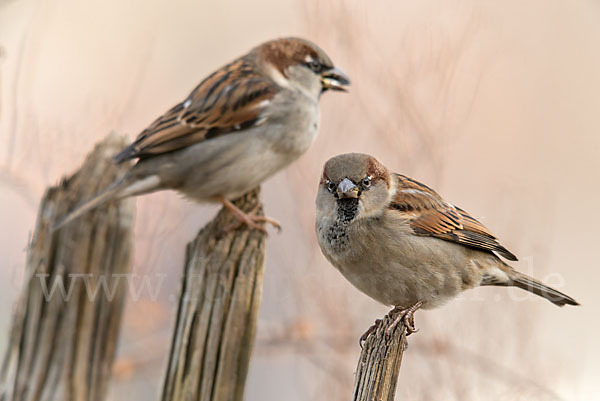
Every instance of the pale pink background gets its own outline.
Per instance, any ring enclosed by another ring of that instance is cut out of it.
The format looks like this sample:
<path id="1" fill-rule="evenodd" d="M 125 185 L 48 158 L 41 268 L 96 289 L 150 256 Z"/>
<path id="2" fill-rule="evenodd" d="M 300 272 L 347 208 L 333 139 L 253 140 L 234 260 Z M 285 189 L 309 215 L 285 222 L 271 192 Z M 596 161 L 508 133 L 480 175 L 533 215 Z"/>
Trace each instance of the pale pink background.
<path id="1" fill-rule="evenodd" d="M 264 198 L 268 214 L 282 222 L 284 232 L 270 236 L 258 337 L 247 388 L 246 400 L 346 400 L 351 396 L 360 333 L 388 310 L 352 288 L 320 255 L 313 232 L 314 197 L 322 163 L 332 155 L 349 151 L 370 152 L 392 168 L 431 185 L 450 201 L 477 216 L 521 259 L 517 266 L 575 297 L 583 306 L 561 309 L 518 290 L 487 288 L 470 291 L 439 310 L 417 313 L 418 334 L 411 337 L 398 384 L 398 399 L 425 400 L 591 400 L 599 395 L 600 324 L 598 320 L 600 269 L 597 261 L 600 189 L 600 3 L 593 1 L 532 0 L 528 1 L 300 1 L 294 0 L 226 1 L 94 0 L 0 0 L 0 303 L 0 353 L 5 347 L 12 306 L 21 285 L 27 243 L 43 190 L 76 168 L 93 145 L 113 129 L 132 138 L 147 124 L 186 95 L 208 73 L 262 41 L 280 36 L 299 35 L 316 41 L 354 81 L 350 93 L 323 95 L 321 132 L 315 144 L 296 164 L 264 184 Z M 110 400 L 154 399 L 160 386 L 173 321 L 185 244 L 216 211 L 215 207 L 192 205 L 172 193 L 159 193 L 138 199 L 135 270 L 162 285 L 156 301 L 147 295 L 128 302 Z"/>

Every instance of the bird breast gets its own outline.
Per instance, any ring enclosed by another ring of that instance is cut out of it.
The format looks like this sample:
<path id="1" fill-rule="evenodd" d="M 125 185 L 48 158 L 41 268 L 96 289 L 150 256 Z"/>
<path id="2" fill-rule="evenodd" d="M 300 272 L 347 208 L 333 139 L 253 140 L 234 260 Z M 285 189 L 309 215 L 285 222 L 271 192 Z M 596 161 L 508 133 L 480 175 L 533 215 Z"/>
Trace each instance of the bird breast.
<path id="1" fill-rule="evenodd" d="M 273 129 L 264 133 L 269 136 L 274 152 L 287 155 L 294 160 L 306 152 L 310 147 L 314 141 L 318 132 L 319 124 L 319 115 L 318 100 L 307 96 L 303 93 L 291 90 L 286 90 L 274 97 L 267 113 L 265 117 Z"/>
<path id="2" fill-rule="evenodd" d="M 424 308 L 431 308 L 441 305 L 468 287 L 464 282 L 478 273 L 473 266 L 468 254 L 463 248 L 452 243 L 429 237 L 420 237 L 413 234 L 405 222 L 392 220 L 383 217 L 354 221 L 346 225 L 339 219 L 323 219 L 317 226 L 318 240 L 325 256 L 342 274 L 348 281 L 365 294 L 386 305 L 409 306 L 420 300 L 424 302 Z"/>

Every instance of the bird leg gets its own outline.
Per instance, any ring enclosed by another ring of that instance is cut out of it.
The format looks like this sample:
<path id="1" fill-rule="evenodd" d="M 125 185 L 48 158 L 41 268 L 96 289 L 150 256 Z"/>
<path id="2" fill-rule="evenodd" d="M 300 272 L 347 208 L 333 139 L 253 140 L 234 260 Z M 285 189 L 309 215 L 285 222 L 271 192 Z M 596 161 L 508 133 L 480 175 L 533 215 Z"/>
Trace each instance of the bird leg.
<path id="1" fill-rule="evenodd" d="M 422 306 L 423 301 L 419 301 L 407 308 L 396 306 L 387 314 L 387 317 L 394 319 L 386 330 L 386 335 L 391 335 L 396 326 L 402 321 L 405 327 L 407 336 L 419 330 L 415 328 L 414 319 L 414 312 Z M 377 319 L 374 323 L 359 339 L 359 343 L 362 349 L 364 341 L 369 337 L 369 335 L 376 331 L 379 326 L 383 321 L 383 319 Z"/>
<path id="2" fill-rule="evenodd" d="M 227 232 L 236 229 L 242 224 L 246 224 L 250 227 L 266 233 L 266 229 L 264 227 L 264 223 L 269 223 L 279 231 L 281 231 L 281 225 L 275 220 L 266 216 L 261 216 L 257 215 L 258 209 L 260 208 L 260 204 L 258 204 L 248 213 L 243 212 L 230 201 L 221 197 L 219 200 L 225 208 L 229 209 L 236 217 L 239 221 L 225 227 L 223 231 Z"/>
<path id="3" fill-rule="evenodd" d="M 382 319 L 376 319 L 373 325 L 370 326 L 362 335 L 359 339 L 359 344 L 362 350 L 363 344 L 372 333 L 375 332 L 378 327 L 382 322 Z"/>
<path id="4" fill-rule="evenodd" d="M 414 304 L 406 308 L 396 306 L 389 312 L 388 316 L 392 317 L 392 316 L 396 315 L 393 321 L 389 326 L 387 330 L 387 334 L 390 335 L 399 322 L 402 321 L 406 329 L 406 334 L 407 336 L 419 330 L 415 328 L 414 319 L 414 312 L 420 308 L 424 302 L 419 301 Z"/>

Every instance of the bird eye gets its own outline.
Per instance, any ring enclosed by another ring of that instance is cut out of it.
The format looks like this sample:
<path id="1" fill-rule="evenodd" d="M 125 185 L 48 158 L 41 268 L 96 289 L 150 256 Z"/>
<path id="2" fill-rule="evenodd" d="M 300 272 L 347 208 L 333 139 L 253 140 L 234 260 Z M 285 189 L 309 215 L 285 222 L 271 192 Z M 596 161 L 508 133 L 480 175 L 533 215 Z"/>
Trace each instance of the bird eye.
<path id="1" fill-rule="evenodd" d="M 333 193 L 336 187 L 336 186 L 332 181 L 328 180 L 326 182 L 326 186 L 329 192 Z"/>
<path id="2" fill-rule="evenodd" d="M 307 62 L 307 66 L 313 71 L 316 73 L 320 73 L 322 71 L 322 67 L 321 63 L 317 60 L 315 59 L 311 59 L 311 60 Z"/>
<path id="3" fill-rule="evenodd" d="M 362 182 L 363 186 L 368 188 L 369 186 L 370 188 L 371 182 L 371 178 L 372 177 L 368 176 L 364 178 Z"/>

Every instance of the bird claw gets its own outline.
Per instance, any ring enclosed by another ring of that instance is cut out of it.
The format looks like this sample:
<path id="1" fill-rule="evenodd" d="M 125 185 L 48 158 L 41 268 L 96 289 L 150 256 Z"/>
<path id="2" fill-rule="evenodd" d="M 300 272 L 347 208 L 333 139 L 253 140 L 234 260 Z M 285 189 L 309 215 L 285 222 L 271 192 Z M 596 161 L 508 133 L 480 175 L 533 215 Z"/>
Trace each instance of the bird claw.
<path id="1" fill-rule="evenodd" d="M 365 341 L 366 341 L 370 334 L 371 334 L 376 331 L 379 325 L 382 321 L 382 319 L 376 319 L 373 325 L 370 326 L 362 335 L 359 339 L 359 345 L 362 350 Z"/>
<path id="2" fill-rule="evenodd" d="M 392 322 L 387 329 L 387 334 L 390 335 L 392 334 L 395 328 L 401 321 L 404 325 L 406 332 L 407 337 L 408 336 L 420 330 L 415 327 L 414 318 L 414 312 L 421 307 L 422 303 L 421 300 L 413 305 L 407 308 L 402 309 L 398 308 L 395 308 L 390 311 L 389 316 L 391 317 L 395 314 L 397 314 Z"/>
<path id="3" fill-rule="evenodd" d="M 386 335 L 390 336 L 398 324 L 402 322 L 406 331 L 406 336 L 408 336 L 419 331 L 415 326 L 414 319 L 414 313 L 421 307 L 424 302 L 419 301 L 407 308 L 395 307 L 387 314 L 387 317 L 394 319 L 387 328 L 386 331 Z M 360 347 L 363 348 L 364 343 L 371 334 L 376 331 L 381 323 L 382 325 L 383 319 L 377 319 L 371 327 L 360 337 L 359 342 Z"/>
<path id="4" fill-rule="evenodd" d="M 260 231 L 266 234 L 267 232 L 264 226 L 265 223 L 271 224 L 279 232 L 281 232 L 281 225 L 275 220 L 266 216 L 256 215 L 261 205 L 257 204 L 250 212 L 246 213 L 242 211 L 231 203 L 227 201 L 223 201 L 224 206 L 233 212 L 237 219 L 237 222 L 230 224 L 223 228 L 223 232 L 228 232 L 236 229 L 245 223 L 249 227 Z"/>

